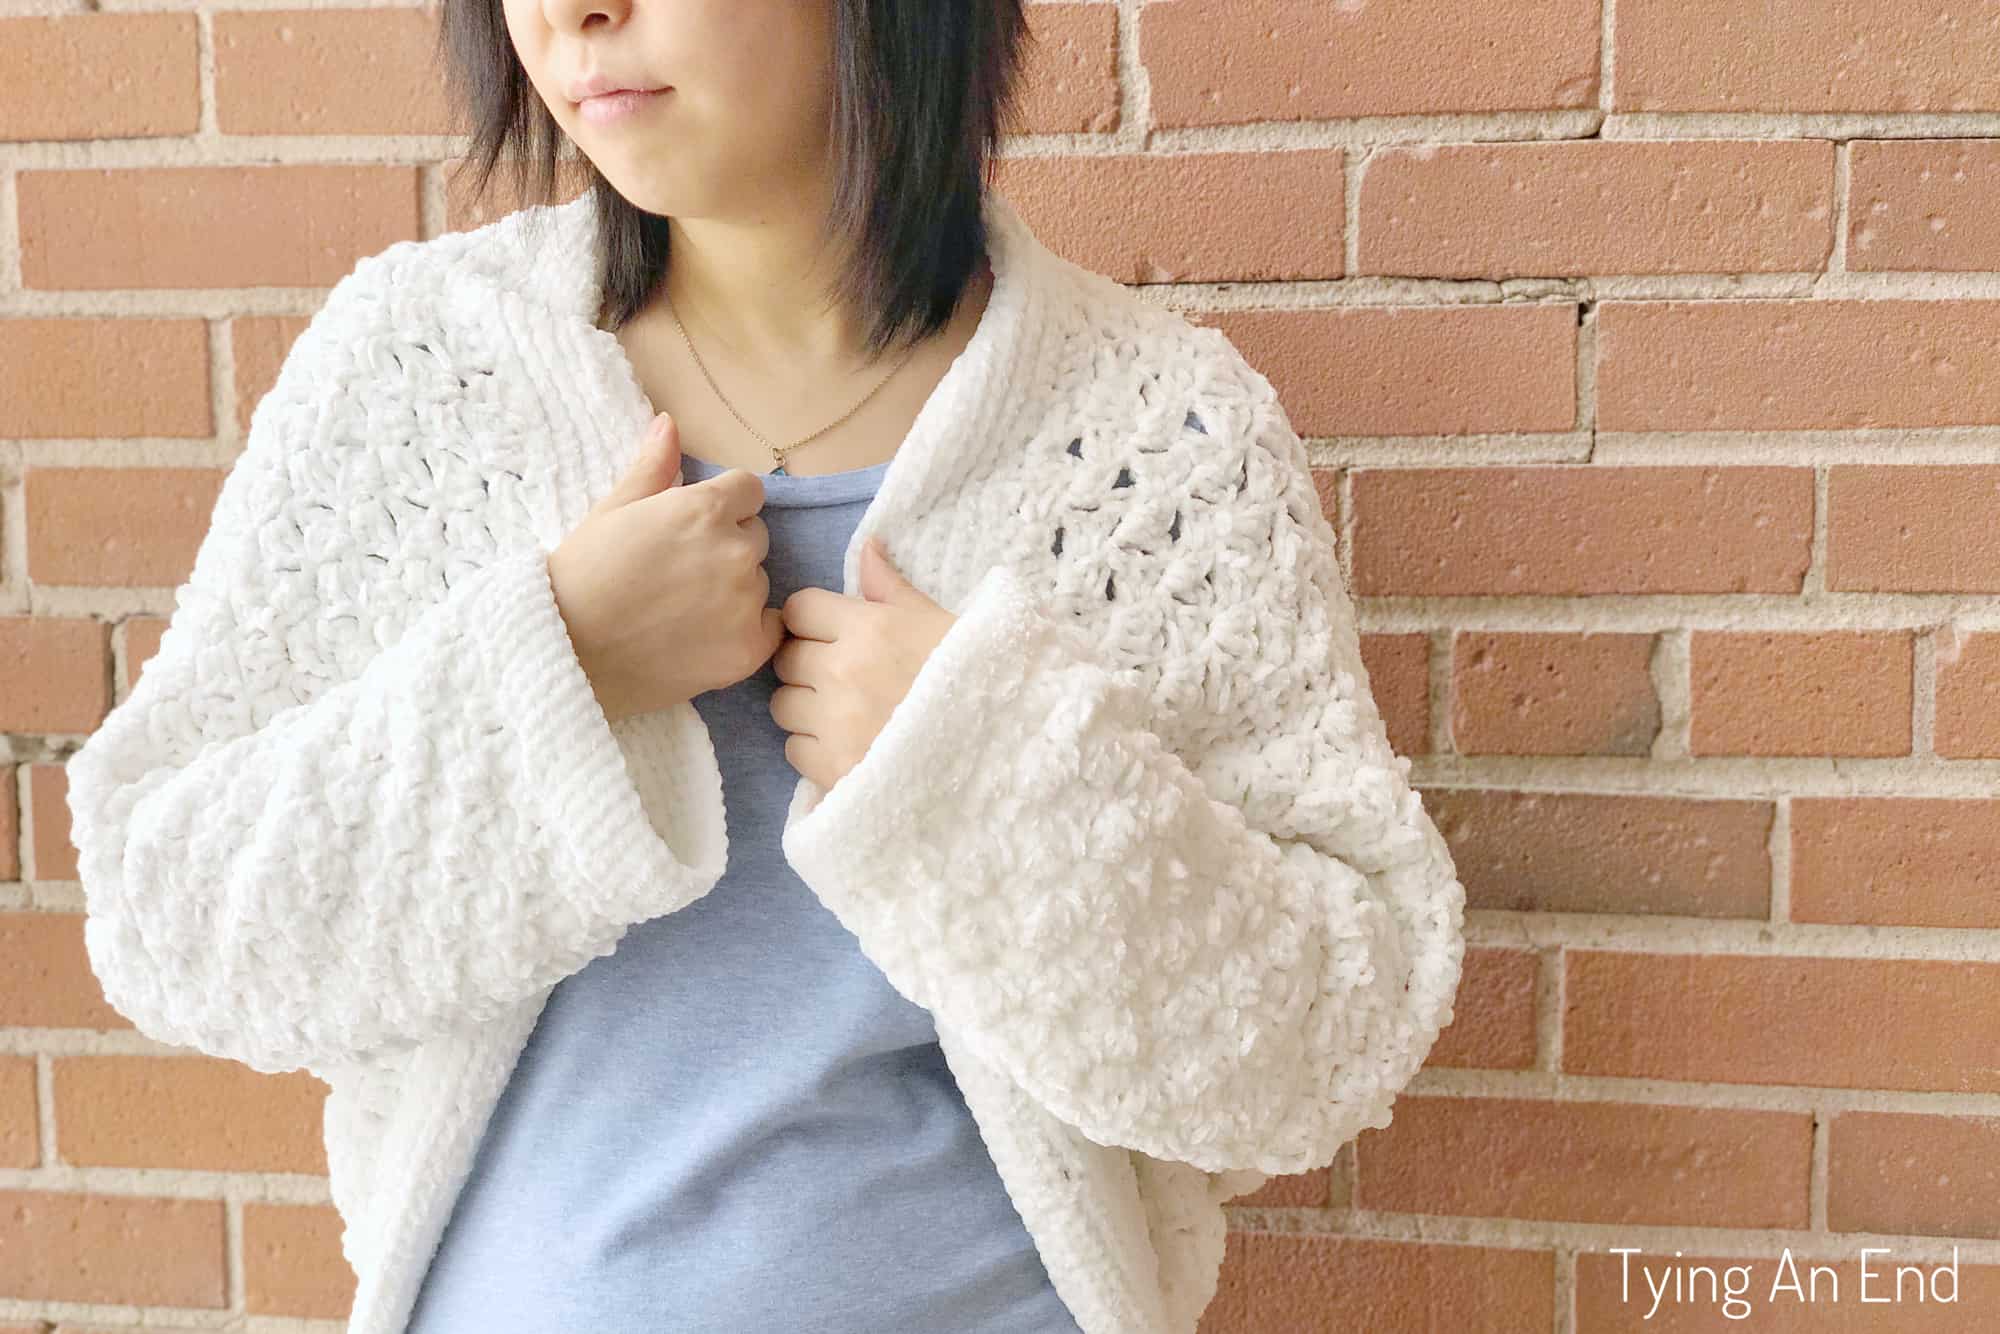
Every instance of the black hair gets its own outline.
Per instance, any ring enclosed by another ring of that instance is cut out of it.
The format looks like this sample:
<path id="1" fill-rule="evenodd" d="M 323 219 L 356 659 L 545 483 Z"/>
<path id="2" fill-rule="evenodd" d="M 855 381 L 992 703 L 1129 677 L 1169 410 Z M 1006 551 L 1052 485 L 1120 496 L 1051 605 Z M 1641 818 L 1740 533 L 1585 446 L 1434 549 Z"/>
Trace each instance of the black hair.
<path id="1" fill-rule="evenodd" d="M 830 285 L 830 300 L 865 312 L 866 350 L 872 357 L 944 330 L 986 247 L 982 207 L 1000 137 L 1016 115 L 1017 77 L 1029 35 L 1021 0 L 829 0 L 835 7 L 829 166 L 834 192 L 819 238 L 846 243 L 849 257 Z M 522 69 L 506 26 L 500 0 L 444 0 L 433 59 L 441 59 L 448 91 L 470 124 L 474 202 L 485 196 L 501 157 L 508 158 L 517 195 L 527 204 L 559 204 L 558 179 L 569 140 Z M 587 189 L 596 192 L 606 318 L 616 330 L 640 312 L 667 268 L 668 221 L 625 200 L 594 165 L 583 158 Z"/>

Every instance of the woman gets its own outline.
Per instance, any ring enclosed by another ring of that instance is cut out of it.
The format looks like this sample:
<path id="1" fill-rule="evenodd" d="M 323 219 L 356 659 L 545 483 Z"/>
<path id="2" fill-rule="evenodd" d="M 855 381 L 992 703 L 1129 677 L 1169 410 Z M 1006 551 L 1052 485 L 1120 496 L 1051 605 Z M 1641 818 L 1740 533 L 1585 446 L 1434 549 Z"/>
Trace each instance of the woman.
<path id="1" fill-rule="evenodd" d="M 90 957 L 111 1002 L 154 1038 L 326 1079 L 329 1178 L 358 1277 L 352 1334 L 459 1330 L 1190 1331 L 1215 1289 L 1227 1197 L 1320 1163 L 1387 1111 L 1448 1018 L 1459 971 L 1462 888 L 1370 700 L 1349 603 L 1301 446 L 1267 384 L 1222 338 L 1052 255 L 984 181 L 1024 31 L 1017 3 L 451 3 L 443 32 L 486 170 L 519 137 L 546 184 L 563 137 L 588 159 L 593 184 L 579 199 L 369 257 L 329 295 L 261 405 L 155 660 L 68 767 Z M 597 101 L 589 82 L 655 90 Z"/>

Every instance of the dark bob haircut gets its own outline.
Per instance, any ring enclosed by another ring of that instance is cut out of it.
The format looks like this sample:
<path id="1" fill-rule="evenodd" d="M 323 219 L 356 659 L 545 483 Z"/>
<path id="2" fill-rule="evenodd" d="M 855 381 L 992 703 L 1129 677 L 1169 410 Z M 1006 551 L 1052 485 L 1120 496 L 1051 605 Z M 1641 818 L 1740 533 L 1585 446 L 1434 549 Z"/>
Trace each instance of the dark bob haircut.
<path id="1" fill-rule="evenodd" d="M 834 195 L 819 240 L 843 244 L 850 256 L 827 293 L 833 305 L 864 311 L 870 357 L 945 329 L 986 246 L 982 206 L 1000 136 L 1015 116 L 1018 72 L 1029 35 L 1021 0 L 832 0 L 836 13 L 829 163 Z M 473 202 L 484 197 L 503 156 L 523 204 L 554 204 L 570 141 L 533 87 L 514 50 L 499 0 L 444 0 L 433 58 L 440 62 L 451 99 L 470 122 Z M 667 268 L 668 222 L 631 204 L 584 158 L 588 190 L 596 191 L 604 267 L 604 314 L 615 330 L 642 310 Z"/>

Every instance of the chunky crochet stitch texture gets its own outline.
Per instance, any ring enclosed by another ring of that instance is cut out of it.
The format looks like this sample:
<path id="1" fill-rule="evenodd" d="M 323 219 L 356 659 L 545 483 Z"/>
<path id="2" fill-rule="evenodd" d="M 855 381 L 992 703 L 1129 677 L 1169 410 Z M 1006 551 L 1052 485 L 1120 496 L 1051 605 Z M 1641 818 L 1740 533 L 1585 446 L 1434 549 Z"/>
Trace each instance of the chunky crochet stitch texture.
<path id="1" fill-rule="evenodd" d="M 782 838 L 786 856 L 898 990 L 934 1012 L 946 1055 L 1060 1291 L 1087 1332 L 1189 1330 L 1214 1291 L 1227 1197 L 1324 1162 L 1364 1127 L 1381 1127 L 1450 1015 L 1461 964 L 1463 889 L 1371 699 L 1352 609 L 1303 447 L 1271 387 L 1225 339 L 1047 252 L 997 196 L 989 207 L 996 290 L 980 330 L 903 445 L 848 552 L 848 592 L 862 541 L 879 530 L 898 568 L 960 617 L 861 762 L 827 793 L 803 778 Z M 726 829 L 712 739 L 690 705 L 607 724 L 576 659 L 548 581 L 546 556 L 623 471 L 651 409 L 611 335 L 596 328 L 589 196 L 367 258 L 331 292 L 260 405 L 156 657 L 68 767 L 90 960 L 111 1003 L 147 1035 L 275 1072 L 308 1067 L 330 1082 L 326 1146 L 347 1256 L 359 1275 L 353 1334 L 398 1330 L 490 1108 L 550 988 L 642 922 L 708 893 L 725 866 Z"/>

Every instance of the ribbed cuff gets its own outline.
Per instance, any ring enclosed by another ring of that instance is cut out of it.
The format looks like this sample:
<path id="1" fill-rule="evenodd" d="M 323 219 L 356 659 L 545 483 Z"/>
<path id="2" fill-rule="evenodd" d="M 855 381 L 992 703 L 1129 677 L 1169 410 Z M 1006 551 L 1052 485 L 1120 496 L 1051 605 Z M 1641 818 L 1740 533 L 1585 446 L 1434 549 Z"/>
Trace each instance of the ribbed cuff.
<path id="1" fill-rule="evenodd" d="M 600 909 L 629 916 L 627 907 L 659 902 L 664 910 L 685 900 L 688 885 L 708 885 L 722 875 L 723 839 L 713 839 L 714 853 L 705 864 L 684 864 L 654 827 L 641 800 L 624 751 L 579 660 L 551 587 L 546 550 L 534 548 L 499 561 L 478 604 L 466 610 L 484 654 L 497 705 L 518 730 L 523 762 L 540 768 L 539 780 L 522 784 L 541 801 L 534 819 L 574 848 L 574 864 L 593 890 Z M 674 716 L 676 761 L 684 766 L 705 739 L 705 727 L 690 704 L 682 704 Z M 704 803 L 687 818 L 720 820 L 721 812 Z M 699 787 L 677 772 L 673 781 L 692 800 Z"/>

